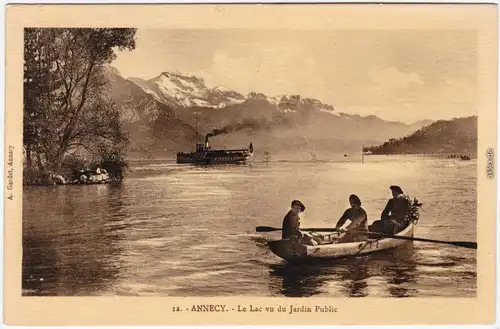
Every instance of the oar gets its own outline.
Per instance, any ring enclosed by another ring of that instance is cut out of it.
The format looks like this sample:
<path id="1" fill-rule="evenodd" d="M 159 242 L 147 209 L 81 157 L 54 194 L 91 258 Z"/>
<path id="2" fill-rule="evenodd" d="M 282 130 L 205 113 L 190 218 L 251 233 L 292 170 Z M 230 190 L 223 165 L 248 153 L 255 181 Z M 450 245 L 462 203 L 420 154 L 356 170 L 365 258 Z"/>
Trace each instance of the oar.
<path id="1" fill-rule="evenodd" d="M 354 231 L 358 233 L 363 233 L 369 235 L 373 235 L 388 238 L 398 239 L 403 240 L 418 241 L 434 243 L 450 244 L 458 247 L 462 247 L 472 249 L 477 249 L 477 242 L 457 241 L 447 241 L 428 239 L 415 237 L 399 236 L 381 233 L 377 232 L 359 231 Z M 301 228 L 300 231 L 308 231 L 331 232 L 336 232 L 340 231 L 336 228 Z M 277 228 L 266 226 L 259 226 L 255 228 L 257 232 L 264 232 L 281 231 L 281 228 Z"/>
<path id="2" fill-rule="evenodd" d="M 338 229 L 336 228 L 300 228 L 300 231 L 311 231 L 330 232 L 338 232 Z M 260 226 L 256 227 L 256 229 L 257 232 L 265 232 L 280 231 L 283 229 L 279 228 L 272 227 L 266 226 Z"/>
<path id="3" fill-rule="evenodd" d="M 437 240 L 422 238 L 415 237 L 399 236 L 387 234 L 376 232 L 366 232 L 366 234 L 370 235 L 374 235 L 388 238 L 405 240 L 418 241 L 434 243 L 450 244 L 451 245 L 472 249 L 477 249 L 477 242 L 459 241 L 449 241 Z M 363 231 L 356 231 L 359 232 L 365 232 Z"/>

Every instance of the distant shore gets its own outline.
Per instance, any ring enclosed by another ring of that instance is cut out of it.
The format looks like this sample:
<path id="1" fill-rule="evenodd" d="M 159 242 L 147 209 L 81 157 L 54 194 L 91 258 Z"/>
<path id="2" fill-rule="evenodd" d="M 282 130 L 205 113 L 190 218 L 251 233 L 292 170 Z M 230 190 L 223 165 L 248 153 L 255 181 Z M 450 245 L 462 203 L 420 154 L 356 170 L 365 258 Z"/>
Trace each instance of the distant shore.
<path id="1" fill-rule="evenodd" d="M 415 153 L 410 152 L 404 153 L 406 152 L 402 152 L 400 153 L 364 153 L 364 156 L 380 156 L 399 155 L 403 155 L 422 156 L 426 156 L 443 157 L 452 159 L 453 158 L 460 159 L 461 156 L 468 156 L 471 158 L 477 158 L 477 153 L 475 152 L 454 152 L 456 153 L 450 152 L 428 152 L 424 153 L 418 152 L 413 152 Z"/>

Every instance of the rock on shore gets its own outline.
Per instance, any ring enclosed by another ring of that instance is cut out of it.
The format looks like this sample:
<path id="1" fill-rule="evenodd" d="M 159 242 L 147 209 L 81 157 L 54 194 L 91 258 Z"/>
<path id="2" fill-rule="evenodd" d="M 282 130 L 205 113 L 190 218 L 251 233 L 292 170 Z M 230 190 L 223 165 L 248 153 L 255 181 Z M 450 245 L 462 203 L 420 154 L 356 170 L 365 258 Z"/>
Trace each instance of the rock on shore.
<path id="1" fill-rule="evenodd" d="M 66 178 L 62 175 L 58 174 L 50 173 L 47 178 L 47 185 L 57 185 L 80 184 L 104 184 L 113 182 L 117 182 L 117 179 L 111 177 L 105 169 L 97 168 L 94 170 L 77 170 L 73 177 L 69 179 Z"/>

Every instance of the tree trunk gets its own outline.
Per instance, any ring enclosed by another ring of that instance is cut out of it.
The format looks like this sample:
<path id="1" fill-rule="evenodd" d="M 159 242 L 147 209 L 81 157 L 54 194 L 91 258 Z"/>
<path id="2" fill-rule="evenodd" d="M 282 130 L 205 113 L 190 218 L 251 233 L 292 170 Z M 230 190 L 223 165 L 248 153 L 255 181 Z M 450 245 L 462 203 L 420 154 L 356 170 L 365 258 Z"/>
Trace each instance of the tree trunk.
<path id="1" fill-rule="evenodd" d="M 32 168 L 32 156 L 31 145 L 26 145 L 26 162 L 27 168 Z"/>
<path id="2" fill-rule="evenodd" d="M 37 147 L 37 151 L 36 149 L 37 157 L 37 162 L 39 171 L 42 172 L 44 171 L 43 163 L 42 162 L 41 153 L 38 146 Z"/>
<path id="3" fill-rule="evenodd" d="M 54 169 L 56 173 L 59 173 L 62 166 L 64 152 L 63 151 L 59 151 L 57 155 L 55 164 Z"/>
<path id="4" fill-rule="evenodd" d="M 60 145 L 56 154 L 54 166 L 54 170 L 58 173 L 60 172 L 66 151 L 68 150 L 69 142 L 68 138 L 64 138 Z"/>

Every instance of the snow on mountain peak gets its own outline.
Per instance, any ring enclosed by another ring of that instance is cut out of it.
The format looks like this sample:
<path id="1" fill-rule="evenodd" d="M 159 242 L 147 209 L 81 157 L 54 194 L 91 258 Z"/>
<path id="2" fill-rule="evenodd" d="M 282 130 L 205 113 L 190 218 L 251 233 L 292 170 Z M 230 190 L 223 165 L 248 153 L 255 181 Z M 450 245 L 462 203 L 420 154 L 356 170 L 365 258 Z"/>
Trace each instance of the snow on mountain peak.
<path id="1" fill-rule="evenodd" d="M 327 113 L 335 116 L 339 116 L 339 113 L 332 110 L 327 109 L 325 108 L 321 108 L 320 111 L 321 112 Z"/>
<path id="2" fill-rule="evenodd" d="M 182 73 L 178 72 L 163 72 L 158 76 L 149 80 L 144 80 L 136 78 L 130 78 L 129 80 L 135 83 L 148 93 L 170 106 L 179 108 L 190 107 L 195 107 L 222 108 L 228 106 L 242 103 L 249 100 L 258 101 L 265 101 L 276 106 L 277 111 L 286 112 L 291 112 L 315 110 L 334 111 L 333 106 L 321 103 L 319 100 L 311 98 L 304 98 L 299 95 L 279 95 L 269 97 L 262 93 L 252 92 L 244 95 L 220 85 L 212 88 L 207 87 L 203 79 L 194 75 Z"/>
<path id="3" fill-rule="evenodd" d="M 231 91 L 230 89 L 223 86 L 216 86 L 216 87 L 212 89 L 215 91 L 225 92 L 229 92 Z"/>
<path id="4" fill-rule="evenodd" d="M 227 88 L 220 86 L 210 89 L 205 84 L 203 79 L 194 75 L 182 73 L 178 72 L 163 72 L 158 76 L 149 80 L 145 80 L 134 78 L 128 79 L 138 85 L 149 94 L 153 94 L 155 98 L 160 100 L 173 107 L 183 108 L 184 107 L 203 107 L 220 108 L 231 105 L 241 103 L 245 100 L 244 96 Z"/>
<path id="5" fill-rule="evenodd" d="M 179 73 L 175 73 L 163 72 L 159 77 L 152 79 L 155 83 L 162 87 L 166 89 L 179 89 L 190 92 L 198 93 L 203 91 L 207 89 L 203 79 L 199 78 L 195 76 L 190 76 Z"/>
<path id="6" fill-rule="evenodd" d="M 177 71 L 170 72 L 166 71 L 161 73 L 161 75 L 171 78 L 188 79 L 192 79 L 196 80 L 203 81 L 203 79 L 192 74 L 180 72 L 181 71 L 175 70 Z"/>

